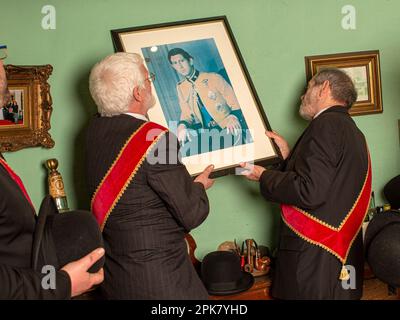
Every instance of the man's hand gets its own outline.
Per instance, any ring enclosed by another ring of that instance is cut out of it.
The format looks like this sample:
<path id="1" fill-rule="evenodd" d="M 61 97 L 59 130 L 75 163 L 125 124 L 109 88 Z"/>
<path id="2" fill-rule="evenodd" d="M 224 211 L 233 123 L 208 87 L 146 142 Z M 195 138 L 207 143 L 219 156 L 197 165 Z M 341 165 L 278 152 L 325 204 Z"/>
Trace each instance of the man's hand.
<path id="1" fill-rule="evenodd" d="M 229 114 L 227 123 L 226 128 L 228 134 L 230 133 L 236 136 L 237 135 L 239 134 L 241 130 L 241 126 L 239 121 L 237 117 L 234 115 L 230 115 Z"/>
<path id="2" fill-rule="evenodd" d="M 98 248 L 79 260 L 70 263 L 65 266 L 61 269 L 67 272 L 70 277 L 71 281 L 71 297 L 77 296 L 85 292 L 91 288 L 91 287 L 100 283 L 104 280 L 104 273 L 102 268 L 96 273 L 88 273 L 88 269 L 94 264 L 103 256 L 105 252 L 103 248 Z"/>
<path id="3" fill-rule="evenodd" d="M 179 142 L 183 145 L 187 139 L 190 143 L 191 139 L 189 132 L 184 124 L 180 124 L 177 129 L 177 137 Z"/>
<path id="4" fill-rule="evenodd" d="M 281 153 L 284 160 L 289 156 L 290 152 L 290 148 L 287 142 L 284 138 L 274 131 L 266 131 L 265 134 L 270 138 L 274 140 L 280 150 Z"/>
<path id="5" fill-rule="evenodd" d="M 266 169 L 266 168 L 257 165 L 253 165 L 249 163 L 245 163 L 241 162 L 240 165 L 244 170 L 242 171 L 242 175 L 244 175 L 248 180 L 255 181 L 259 181 L 262 174 Z"/>
<path id="6" fill-rule="evenodd" d="M 199 182 L 203 185 L 206 190 L 211 187 L 214 183 L 214 180 L 209 178 L 209 176 L 213 170 L 214 169 L 214 165 L 208 165 L 210 166 L 206 167 L 204 171 L 199 175 L 198 175 L 194 181 L 195 182 Z"/>

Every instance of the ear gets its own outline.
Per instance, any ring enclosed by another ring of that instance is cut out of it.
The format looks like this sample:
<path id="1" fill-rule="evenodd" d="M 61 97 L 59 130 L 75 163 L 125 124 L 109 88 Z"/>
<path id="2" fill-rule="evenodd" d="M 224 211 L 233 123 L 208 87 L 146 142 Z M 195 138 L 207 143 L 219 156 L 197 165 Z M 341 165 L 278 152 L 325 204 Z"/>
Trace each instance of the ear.
<path id="1" fill-rule="evenodd" d="M 190 58 L 189 61 L 190 66 L 193 66 L 194 63 L 193 58 Z"/>
<path id="2" fill-rule="evenodd" d="M 325 80 L 322 84 L 320 89 L 320 93 L 319 95 L 321 96 L 326 95 L 330 95 L 330 84 L 328 80 Z"/>
<path id="3" fill-rule="evenodd" d="M 141 93 L 139 86 L 135 86 L 133 89 L 133 96 L 135 100 L 140 101 L 141 101 L 142 98 Z"/>

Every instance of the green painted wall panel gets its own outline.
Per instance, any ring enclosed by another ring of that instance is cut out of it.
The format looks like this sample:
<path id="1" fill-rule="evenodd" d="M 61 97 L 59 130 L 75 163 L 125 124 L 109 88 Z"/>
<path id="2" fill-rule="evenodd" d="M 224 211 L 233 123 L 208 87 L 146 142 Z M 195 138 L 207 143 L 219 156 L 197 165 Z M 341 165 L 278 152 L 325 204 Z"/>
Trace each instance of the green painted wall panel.
<path id="1" fill-rule="evenodd" d="M 349 1 L 333 0 L 247 0 L 205 0 L 201 1 L 159 0 L 144 1 L 130 0 L 68 0 L 33 1 L 29 0 L 0 0 L 0 42 L 9 45 L 9 57 L 5 63 L 21 65 L 51 64 L 54 68 L 50 81 L 53 100 L 52 128 L 50 132 L 56 143 L 55 148 L 49 150 L 37 148 L 28 149 L 5 155 L 9 162 L 22 178 L 37 207 L 46 192 L 46 170 L 43 165 L 46 159 L 54 157 L 60 160 L 60 170 L 63 175 L 69 202 L 71 208 L 87 208 L 89 202 L 85 187 L 83 161 L 83 142 L 84 130 L 90 117 L 96 110 L 88 91 L 88 75 L 93 64 L 113 51 L 109 30 L 119 28 L 222 15 L 227 16 L 248 69 L 273 129 L 284 135 L 292 146 L 307 124 L 297 115 L 299 100 L 305 86 L 304 56 L 311 55 L 379 49 L 381 53 L 381 64 L 384 114 L 355 117 L 355 121 L 367 137 L 373 162 L 373 188 L 377 195 L 377 204 L 383 203 L 382 189 L 385 183 L 400 172 L 399 132 L 398 123 L 400 116 L 400 68 L 398 62 L 400 50 L 399 34 L 400 26 L 400 1 L 356 0 L 350 1 L 356 10 L 356 30 L 344 30 L 341 26 L 342 15 L 341 10 Z M 198 243 L 197 254 L 200 258 L 209 251 L 215 250 L 219 243 L 236 238 L 239 242 L 250 237 L 255 238 L 258 242 L 272 246 L 276 244 L 279 216 L 278 205 L 265 202 L 260 196 L 257 185 L 235 176 L 217 178 L 215 185 L 208 193 L 211 205 L 210 215 L 204 224 L 192 232 Z M 41 10 L 44 5 L 53 5 L 56 10 L 56 30 L 43 30 L 41 26 L 42 15 Z"/>

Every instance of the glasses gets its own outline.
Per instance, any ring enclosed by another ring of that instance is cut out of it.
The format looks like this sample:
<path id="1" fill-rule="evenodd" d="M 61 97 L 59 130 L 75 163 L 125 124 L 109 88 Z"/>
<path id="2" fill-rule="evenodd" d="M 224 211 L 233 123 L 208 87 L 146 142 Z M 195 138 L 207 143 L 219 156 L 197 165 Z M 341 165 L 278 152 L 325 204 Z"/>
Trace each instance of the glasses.
<path id="1" fill-rule="evenodd" d="M 155 80 L 155 74 L 154 73 L 150 73 L 149 76 L 150 77 L 148 77 L 144 80 L 148 80 L 150 82 L 154 82 Z"/>
<path id="2" fill-rule="evenodd" d="M 7 58 L 7 46 L 5 45 L 0 45 L 0 60 L 5 60 L 3 59 Z"/>

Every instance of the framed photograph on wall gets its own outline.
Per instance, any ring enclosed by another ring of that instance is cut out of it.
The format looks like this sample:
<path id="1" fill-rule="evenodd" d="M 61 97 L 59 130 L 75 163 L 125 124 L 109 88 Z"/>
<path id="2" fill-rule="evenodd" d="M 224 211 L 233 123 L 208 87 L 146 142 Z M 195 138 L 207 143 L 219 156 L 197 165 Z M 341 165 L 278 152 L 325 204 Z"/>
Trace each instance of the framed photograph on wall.
<path id="1" fill-rule="evenodd" d="M 116 51 L 137 53 L 141 55 L 153 81 L 153 91 L 155 95 L 155 106 L 149 110 L 149 120 L 168 127 L 170 131 L 177 135 L 181 148 L 182 161 L 192 175 L 197 175 L 209 164 L 215 164 L 214 176 L 219 176 L 234 172 L 240 161 L 247 161 L 266 165 L 279 162 L 280 158 L 277 149 L 264 132 L 271 128 L 234 38 L 226 17 L 218 17 L 113 30 L 111 34 Z"/>
<path id="2" fill-rule="evenodd" d="M 52 110 L 52 102 L 50 92 L 50 87 L 47 81 L 53 69 L 51 65 L 35 66 L 23 66 L 7 65 L 5 66 L 10 96 L 6 98 L 6 103 L 1 107 L 0 114 L 0 152 L 12 151 L 16 151 L 27 147 L 42 146 L 46 148 L 53 148 L 54 142 L 49 133 L 50 125 L 50 118 Z"/>
<path id="3" fill-rule="evenodd" d="M 350 76 L 354 83 L 358 94 L 357 100 L 350 110 L 350 115 L 363 115 L 383 112 L 381 85 L 380 64 L 379 50 L 370 51 L 346 53 L 310 56 L 305 57 L 307 82 L 322 68 L 335 67 L 343 70 Z"/>

